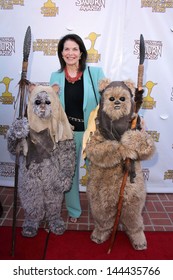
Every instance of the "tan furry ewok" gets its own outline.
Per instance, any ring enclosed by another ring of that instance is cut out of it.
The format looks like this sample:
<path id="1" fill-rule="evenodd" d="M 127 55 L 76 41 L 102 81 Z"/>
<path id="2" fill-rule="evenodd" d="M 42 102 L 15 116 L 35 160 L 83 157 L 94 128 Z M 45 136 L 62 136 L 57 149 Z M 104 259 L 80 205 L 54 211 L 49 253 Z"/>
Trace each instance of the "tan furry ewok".
<path id="1" fill-rule="evenodd" d="M 128 157 L 132 162 L 124 191 L 123 204 L 120 219 L 120 224 L 128 236 L 134 249 L 139 250 L 143 250 L 147 248 L 147 243 L 144 231 L 144 227 L 142 215 L 142 211 L 145 204 L 146 197 L 146 193 L 141 165 L 141 161 L 151 158 L 155 150 L 154 142 L 151 136 L 140 127 L 140 118 L 136 129 L 131 131 L 131 123 L 134 117 L 133 111 L 134 103 L 133 96 L 136 89 L 131 81 L 118 81 L 111 82 L 107 80 L 103 80 L 100 84 L 101 100 L 97 116 L 97 129 L 91 136 L 86 145 L 85 152 L 89 160 L 88 175 L 87 193 L 94 221 L 95 226 L 90 238 L 98 244 L 104 242 L 110 237 L 113 227 L 117 210 L 117 206 L 119 197 L 119 193 L 125 170 L 125 161 Z"/>

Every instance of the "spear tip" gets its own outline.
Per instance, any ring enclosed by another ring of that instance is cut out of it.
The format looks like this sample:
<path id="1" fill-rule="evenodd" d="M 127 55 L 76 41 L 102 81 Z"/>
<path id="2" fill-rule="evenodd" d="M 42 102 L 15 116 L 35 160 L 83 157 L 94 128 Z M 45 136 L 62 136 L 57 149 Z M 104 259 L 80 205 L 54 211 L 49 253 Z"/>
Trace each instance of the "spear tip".
<path id="1" fill-rule="evenodd" d="M 140 65 L 144 63 L 145 55 L 145 44 L 143 35 L 141 33 L 140 38 L 140 59 L 139 63 Z"/>
<path id="2" fill-rule="evenodd" d="M 23 61 L 28 62 L 29 52 L 30 54 L 31 42 L 31 28 L 32 27 L 28 26 L 25 36 L 24 40 L 23 49 Z"/>

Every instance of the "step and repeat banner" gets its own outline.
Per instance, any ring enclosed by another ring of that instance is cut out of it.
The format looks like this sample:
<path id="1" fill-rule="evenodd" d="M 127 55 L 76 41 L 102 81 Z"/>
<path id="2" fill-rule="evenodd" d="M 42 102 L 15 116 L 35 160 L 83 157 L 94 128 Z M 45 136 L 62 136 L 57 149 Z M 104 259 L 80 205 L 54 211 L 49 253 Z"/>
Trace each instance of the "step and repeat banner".
<path id="1" fill-rule="evenodd" d="M 143 34 L 145 42 L 144 83 L 144 100 L 140 113 L 145 118 L 146 129 L 154 138 L 157 150 L 155 155 L 151 160 L 142 162 L 143 173 L 148 193 L 173 193 L 173 187 L 173 61 L 173 0 L 51 0 L 0 0 L 0 128 L 0 186 L 14 186 L 14 176 L 15 158 L 11 156 L 7 150 L 6 132 L 16 116 L 14 106 L 17 96 L 19 79 L 20 81 L 23 56 L 23 42 L 27 27 L 31 27 L 32 40 L 27 77 L 30 82 L 48 84 L 51 72 L 60 69 L 57 54 L 57 46 L 60 38 L 69 33 L 77 33 L 83 40 L 88 52 L 88 64 L 94 66 L 101 66 L 106 76 L 112 80 L 125 80 L 130 79 L 137 83 L 137 72 L 139 61 L 139 44 L 140 34 Z M 85 164 L 81 159 L 80 178 L 80 191 L 86 191 L 86 169 Z"/>

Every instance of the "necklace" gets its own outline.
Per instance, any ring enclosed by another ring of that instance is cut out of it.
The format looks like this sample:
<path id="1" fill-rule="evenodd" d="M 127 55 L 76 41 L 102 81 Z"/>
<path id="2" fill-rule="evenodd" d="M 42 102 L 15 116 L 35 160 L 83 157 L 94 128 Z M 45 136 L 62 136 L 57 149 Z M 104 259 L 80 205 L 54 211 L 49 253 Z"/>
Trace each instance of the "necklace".
<path id="1" fill-rule="evenodd" d="M 65 69 L 65 76 L 68 82 L 73 83 L 74 83 L 79 80 L 80 80 L 83 73 L 81 72 L 83 71 L 79 71 L 75 77 L 71 77 L 68 72 L 66 67 Z"/>

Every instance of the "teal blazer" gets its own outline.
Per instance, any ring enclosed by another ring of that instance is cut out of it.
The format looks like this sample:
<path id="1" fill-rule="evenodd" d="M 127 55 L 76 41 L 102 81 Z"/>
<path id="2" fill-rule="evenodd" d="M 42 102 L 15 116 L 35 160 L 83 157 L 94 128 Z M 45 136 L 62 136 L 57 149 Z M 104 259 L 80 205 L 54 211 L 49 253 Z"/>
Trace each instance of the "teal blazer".
<path id="1" fill-rule="evenodd" d="M 100 99 L 100 96 L 98 88 L 99 81 L 104 78 L 105 78 L 102 68 L 98 67 L 90 67 L 90 70 L 95 90 L 96 94 L 96 99 L 95 97 L 88 69 L 88 65 L 83 73 L 84 85 L 84 100 L 83 104 L 84 120 L 85 129 L 87 128 L 88 120 L 91 111 L 97 106 L 97 102 L 99 103 Z M 57 84 L 59 85 L 60 89 L 59 95 L 60 101 L 64 109 L 65 109 L 64 93 L 65 83 L 65 76 L 64 72 L 65 71 L 61 72 L 56 71 L 51 74 L 50 83 L 50 85 Z M 96 100 L 97 97 L 97 101 Z"/>

